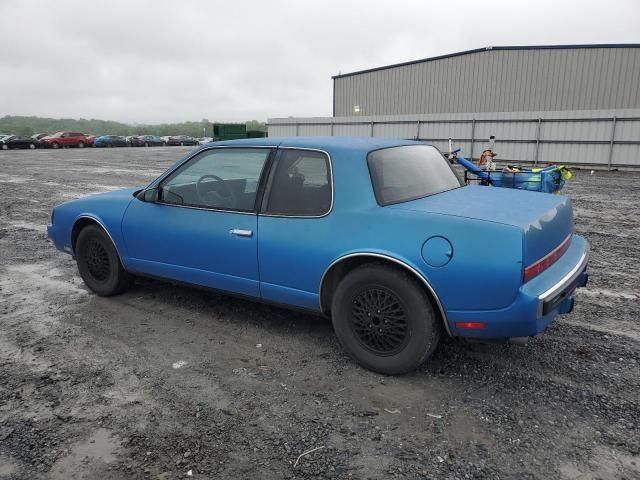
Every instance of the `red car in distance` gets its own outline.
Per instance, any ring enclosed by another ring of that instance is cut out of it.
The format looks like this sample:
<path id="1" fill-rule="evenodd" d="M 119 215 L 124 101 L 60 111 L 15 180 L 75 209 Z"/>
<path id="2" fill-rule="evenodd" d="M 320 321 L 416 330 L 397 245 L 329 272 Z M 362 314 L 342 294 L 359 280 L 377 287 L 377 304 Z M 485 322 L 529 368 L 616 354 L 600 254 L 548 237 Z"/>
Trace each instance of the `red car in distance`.
<path id="1" fill-rule="evenodd" d="M 66 147 L 74 147 L 83 148 L 88 146 L 92 146 L 95 138 L 94 136 L 76 132 L 64 131 L 62 132 L 58 132 L 52 135 L 45 137 L 40 140 L 40 146 L 43 147 L 54 148 L 54 149 Z"/>

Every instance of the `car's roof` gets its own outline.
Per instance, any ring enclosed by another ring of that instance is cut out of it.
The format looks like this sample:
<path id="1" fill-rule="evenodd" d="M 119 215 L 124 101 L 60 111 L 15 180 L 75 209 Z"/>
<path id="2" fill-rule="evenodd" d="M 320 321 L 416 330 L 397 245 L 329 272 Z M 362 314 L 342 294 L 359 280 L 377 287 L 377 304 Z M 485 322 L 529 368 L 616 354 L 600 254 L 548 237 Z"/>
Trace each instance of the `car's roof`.
<path id="1" fill-rule="evenodd" d="M 322 150 L 346 150 L 369 151 L 382 148 L 397 146 L 419 144 L 431 144 L 430 142 L 391 138 L 365 137 L 305 137 L 297 136 L 295 137 L 271 137 L 233 140 L 214 142 L 215 145 L 240 146 L 244 145 L 251 146 L 269 146 L 311 148 Z"/>

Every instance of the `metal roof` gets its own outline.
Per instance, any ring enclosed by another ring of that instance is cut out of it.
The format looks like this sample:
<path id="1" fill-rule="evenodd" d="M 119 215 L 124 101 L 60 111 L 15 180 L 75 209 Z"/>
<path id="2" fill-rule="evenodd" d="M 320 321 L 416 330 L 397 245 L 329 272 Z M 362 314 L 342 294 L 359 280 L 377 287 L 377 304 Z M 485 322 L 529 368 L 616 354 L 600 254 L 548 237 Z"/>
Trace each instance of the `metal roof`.
<path id="1" fill-rule="evenodd" d="M 621 48 L 640 48 L 640 43 L 627 43 L 623 44 L 589 44 L 567 45 L 545 45 L 523 46 L 490 46 L 443 55 L 378 67 L 332 76 L 333 79 L 337 79 L 372 72 L 433 61 L 438 60 L 488 51 L 515 50 L 543 50 L 566 49 L 598 49 Z"/>

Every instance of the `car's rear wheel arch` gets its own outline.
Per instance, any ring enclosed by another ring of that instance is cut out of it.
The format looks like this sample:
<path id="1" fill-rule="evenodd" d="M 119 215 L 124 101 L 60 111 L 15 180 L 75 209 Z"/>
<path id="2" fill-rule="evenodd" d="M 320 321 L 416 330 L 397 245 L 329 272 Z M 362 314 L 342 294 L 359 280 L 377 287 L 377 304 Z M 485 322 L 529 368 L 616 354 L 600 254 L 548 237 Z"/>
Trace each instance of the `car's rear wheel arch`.
<path id="1" fill-rule="evenodd" d="M 327 269 L 323 275 L 320 284 L 320 307 L 323 313 L 330 316 L 333 296 L 341 280 L 352 271 L 363 265 L 370 264 L 386 265 L 390 267 L 406 272 L 421 285 L 432 304 L 434 312 L 436 312 L 443 324 L 445 330 L 450 336 L 450 331 L 442 305 L 435 291 L 428 281 L 412 267 L 406 263 L 393 257 L 376 253 L 357 253 L 346 255 L 333 262 Z"/>

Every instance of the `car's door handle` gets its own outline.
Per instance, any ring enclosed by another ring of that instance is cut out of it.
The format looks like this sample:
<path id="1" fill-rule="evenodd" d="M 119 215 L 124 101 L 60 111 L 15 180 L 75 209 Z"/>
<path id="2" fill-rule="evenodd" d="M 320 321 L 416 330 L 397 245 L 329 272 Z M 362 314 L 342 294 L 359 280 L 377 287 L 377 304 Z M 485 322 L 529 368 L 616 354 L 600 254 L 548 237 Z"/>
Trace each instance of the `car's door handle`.
<path id="1" fill-rule="evenodd" d="M 238 236 L 247 237 L 251 237 L 253 233 L 251 230 L 241 229 L 234 228 L 229 231 L 230 234 Z"/>

